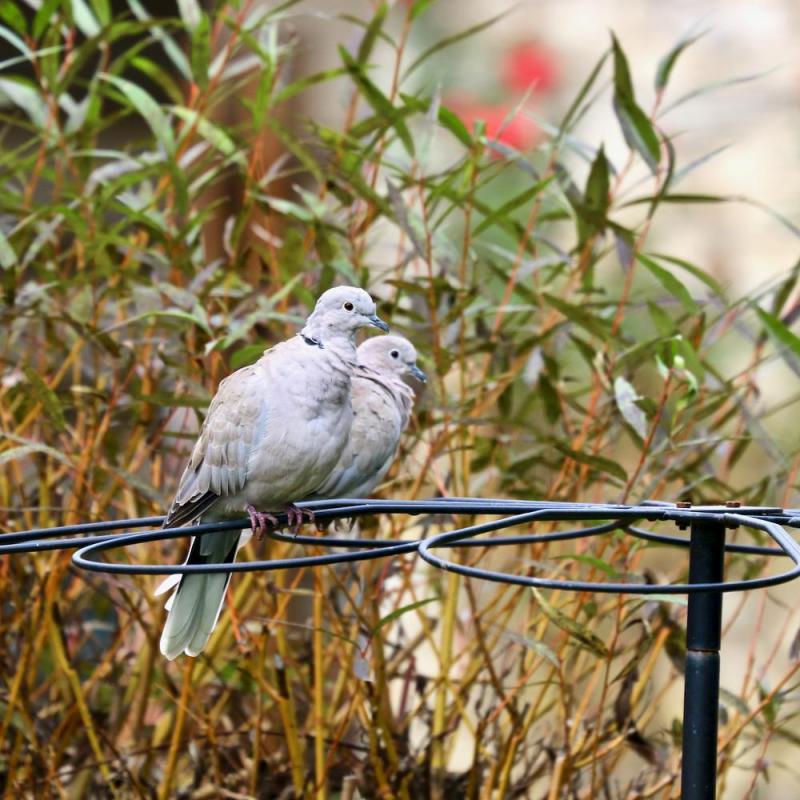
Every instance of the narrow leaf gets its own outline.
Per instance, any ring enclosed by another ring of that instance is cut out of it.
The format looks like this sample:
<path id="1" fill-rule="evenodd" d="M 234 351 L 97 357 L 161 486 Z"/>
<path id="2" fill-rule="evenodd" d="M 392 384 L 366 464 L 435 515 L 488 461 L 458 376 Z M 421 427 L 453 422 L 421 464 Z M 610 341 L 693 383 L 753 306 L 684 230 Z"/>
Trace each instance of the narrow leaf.
<path id="1" fill-rule="evenodd" d="M 606 473 L 623 481 L 627 480 L 627 474 L 623 467 L 615 462 L 600 456 L 590 455 L 581 451 L 576 451 L 559 442 L 552 442 L 553 446 L 565 455 L 578 463 L 584 464 L 599 472 Z"/>
<path id="2" fill-rule="evenodd" d="M 608 650 L 601 638 L 577 621 L 568 616 L 550 604 L 539 590 L 533 587 L 532 591 L 544 614 L 550 621 L 573 638 L 582 646 L 600 658 L 607 658 L 609 654 Z"/>
<path id="3" fill-rule="evenodd" d="M 380 619 L 376 626 L 372 629 L 371 634 L 373 636 L 386 625 L 397 619 L 401 616 L 409 612 L 435 601 L 439 601 L 441 599 L 435 596 L 408 604 L 394 610 Z"/>
<path id="4" fill-rule="evenodd" d="M 616 405 L 625 420 L 636 432 L 641 439 L 645 438 L 647 433 L 646 418 L 644 411 L 635 403 L 640 397 L 631 383 L 619 375 L 614 382 L 614 392 Z"/>
<path id="5" fill-rule="evenodd" d="M 777 343 L 790 349 L 796 356 L 800 357 L 800 338 L 795 334 L 776 316 L 756 306 L 753 306 L 764 327 Z"/>
<path id="6" fill-rule="evenodd" d="M 661 90 L 666 87 L 672 70 L 678 58 L 682 52 L 708 32 L 704 31 L 701 33 L 682 39 L 662 58 L 657 67 L 655 79 L 655 86 L 656 90 Z"/>
<path id="7" fill-rule="evenodd" d="M 640 253 L 635 254 L 636 260 L 646 267 L 651 273 L 673 297 L 679 300 L 685 309 L 691 313 L 696 313 L 698 309 L 696 303 L 682 281 L 677 278 L 667 269 L 658 265 L 655 261 Z"/>
<path id="8" fill-rule="evenodd" d="M 114 75 L 107 74 L 99 76 L 113 85 L 127 98 L 139 114 L 143 117 L 150 127 L 157 140 L 169 154 L 173 153 L 175 149 L 175 139 L 168 118 L 159 104 L 141 87 L 125 79 Z"/>

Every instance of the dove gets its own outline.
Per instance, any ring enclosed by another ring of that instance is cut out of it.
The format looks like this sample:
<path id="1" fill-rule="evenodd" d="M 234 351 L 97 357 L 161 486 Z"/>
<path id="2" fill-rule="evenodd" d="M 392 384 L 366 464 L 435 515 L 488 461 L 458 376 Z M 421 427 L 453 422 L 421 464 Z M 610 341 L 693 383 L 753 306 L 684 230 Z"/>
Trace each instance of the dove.
<path id="1" fill-rule="evenodd" d="M 299 334 L 265 351 L 257 362 L 237 370 L 219 384 L 163 527 L 235 518 L 247 511 L 253 532 L 261 535 L 276 519 L 271 512 L 285 511 L 295 528 L 302 522 L 304 512 L 293 503 L 311 494 L 331 474 L 347 441 L 352 423 L 351 379 L 357 364 L 355 334 L 361 327 L 374 326 L 388 332 L 388 326 L 376 314 L 376 305 L 367 292 L 353 287 L 336 287 L 323 293 Z M 170 661 L 183 652 L 194 657 L 204 649 L 219 616 L 231 573 L 184 574 L 166 605 L 168 613 L 160 642 L 161 653 Z M 186 564 L 234 562 L 240 531 L 224 531 L 192 538 Z M 156 593 L 174 586 L 176 578 L 168 578 Z"/>
<path id="2" fill-rule="evenodd" d="M 357 348 L 358 362 L 352 380 L 352 393 L 353 419 L 348 439 L 332 472 L 315 493 L 314 498 L 367 497 L 383 479 L 396 456 L 401 436 L 408 423 L 415 396 L 413 389 L 403 380 L 409 375 L 425 383 L 426 375 L 416 364 L 417 353 L 414 347 L 407 339 L 397 336 L 377 336 L 366 340 Z"/>

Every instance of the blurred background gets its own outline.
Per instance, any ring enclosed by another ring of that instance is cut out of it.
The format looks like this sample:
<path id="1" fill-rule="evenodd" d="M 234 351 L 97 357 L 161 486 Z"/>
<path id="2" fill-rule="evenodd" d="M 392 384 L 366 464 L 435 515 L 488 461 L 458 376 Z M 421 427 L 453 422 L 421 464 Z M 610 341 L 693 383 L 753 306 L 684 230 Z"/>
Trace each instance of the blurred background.
<path id="1" fill-rule="evenodd" d="M 4 530 L 164 512 L 218 381 L 297 329 L 321 290 L 334 283 L 359 283 L 378 297 L 382 316 L 414 340 L 432 377 L 381 495 L 405 499 L 450 494 L 620 501 L 651 497 L 798 506 L 800 359 L 798 317 L 800 6 L 787 0 L 696 2 L 549 0 L 502 5 L 471 0 L 284 3 L 109 0 L 0 3 L 0 524 Z M 388 567 L 250 576 L 233 583 L 231 607 L 203 658 L 164 663 L 156 647 L 164 614 L 150 578 L 119 579 L 76 574 L 66 553 L 2 559 L 0 570 L 0 788 L 7 796 L 242 797 L 438 796 L 677 798 L 685 607 L 679 602 L 548 594 L 557 614 L 526 592 L 445 577 L 408 558 Z M 725 600 L 721 797 L 788 797 L 798 785 L 797 661 L 788 653 L 799 624 L 795 585 Z M 498 567 L 579 578 L 624 574 L 661 582 L 685 579 L 684 556 L 612 537 L 601 542 L 495 553 Z M 644 118 L 636 145 L 623 135 L 613 101 L 622 88 L 623 59 Z M 416 525 L 384 521 L 365 526 L 369 534 L 412 538 L 460 521 L 427 519 Z M 171 563 L 183 552 L 171 543 L 114 557 Z M 773 573 L 780 563 L 730 558 L 730 575 Z M 291 545 L 270 545 L 270 555 L 299 554 Z"/>

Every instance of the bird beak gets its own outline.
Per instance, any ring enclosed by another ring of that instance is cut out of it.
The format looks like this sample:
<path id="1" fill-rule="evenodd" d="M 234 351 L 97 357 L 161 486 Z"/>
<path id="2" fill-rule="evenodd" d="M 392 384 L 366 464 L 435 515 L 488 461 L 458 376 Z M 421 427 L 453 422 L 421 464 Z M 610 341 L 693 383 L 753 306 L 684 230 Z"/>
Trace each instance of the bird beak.
<path id="1" fill-rule="evenodd" d="M 427 382 L 427 377 L 426 373 L 422 370 L 415 364 L 409 366 L 409 370 L 412 375 L 417 379 L 423 383 Z"/>
<path id="2" fill-rule="evenodd" d="M 382 320 L 376 315 L 373 315 L 366 317 L 370 324 L 376 327 L 385 332 L 389 332 L 389 325 Z"/>

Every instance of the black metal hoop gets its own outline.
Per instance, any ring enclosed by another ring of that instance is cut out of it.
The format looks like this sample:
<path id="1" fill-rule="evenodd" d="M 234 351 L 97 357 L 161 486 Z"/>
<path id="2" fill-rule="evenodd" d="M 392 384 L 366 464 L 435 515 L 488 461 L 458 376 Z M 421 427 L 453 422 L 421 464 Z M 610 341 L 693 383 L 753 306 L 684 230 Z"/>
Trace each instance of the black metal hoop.
<path id="1" fill-rule="evenodd" d="M 800 577 L 800 547 L 782 526 L 800 528 L 800 510 L 756 507 L 734 509 L 724 506 L 686 508 L 658 501 L 627 505 L 463 498 L 451 498 L 422 501 L 340 499 L 301 504 L 313 509 L 319 521 L 379 514 L 438 515 L 450 517 L 481 514 L 500 518 L 411 541 L 341 537 L 292 536 L 275 531 L 270 538 L 302 544 L 350 551 L 283 559 L 217 564 L 168 565 L 111 563 L 101 560 L 101 553 L 143 543 L 250 527 L 248 519 L 204 523 L 188 527 L 135 532 L 129 529 L 162 524 L 163 517 L 82 524 L 4 534 L 0 535 L 0 555 L 81 547 L 71 558 L 75 565 L 91 571 L 124 574 L 153 574 L 226 573 L 317 566 L 419 553 L 426 562 L 441 569 L 474 578 L 524 586 L 575 591 L 651 595 L 688 594 L 686 676 L 684 692 L 683 752 L 681 786 L 683 800 L 712 800 L 715 794 L 722 594 L 772 586 Z M 444 548 L 490 548 L 584 538 L 617 530 L 658 545 L 689 547 L 689 584 L 654 584 L 553 580 L 481 569 L 442 558 L 431 551 Z M 724 582 L 724 553 L 790 557 L 795 567 L 776 576 Z M 545 533 L 481 538 L 485 534 L 518 525 L 543 522 L 583 521 L 598 523 L 591 526 Z M 725 542 L 726 528 L 741 527 L 767 532 L 778 547 L 730 543 Z M 642 521 L 675 523 L 682 528 L 691 527 L 690 538 L 652 532 L 638 526 Z"/>

